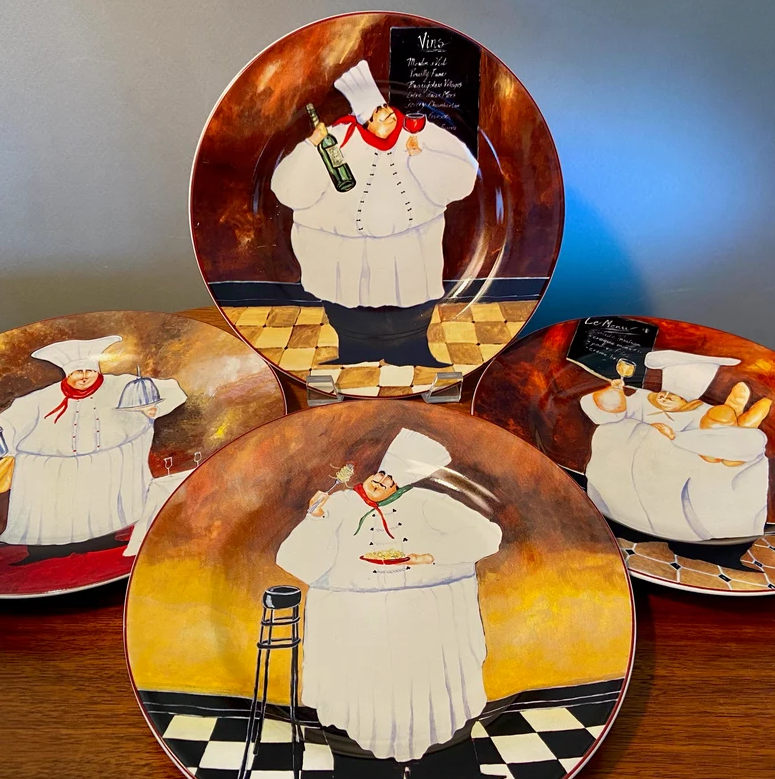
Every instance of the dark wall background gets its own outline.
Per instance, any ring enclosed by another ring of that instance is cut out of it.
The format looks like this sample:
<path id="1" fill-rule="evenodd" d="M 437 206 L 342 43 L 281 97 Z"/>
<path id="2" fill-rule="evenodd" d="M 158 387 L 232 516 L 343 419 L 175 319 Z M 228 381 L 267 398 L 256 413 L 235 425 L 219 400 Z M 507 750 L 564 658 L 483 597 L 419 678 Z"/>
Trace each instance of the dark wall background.
<path id="1" fill-rule="evenodd" d="M 530 328 L 566 318 L 614 312 L 687 319 L 719 327 L 775 347 L 770 298 L 775 290 L 775 222 L 771 213 L 775 195 L 775 58 L 771 44 L 775 6 L 770 0 L 554 0 L 484 0 L 419 0 L 388 3 L 386 9 L 426 15 L 461 29 L 492 50 L 512 68 L 541 107 L 559 151 L 566 187 L 566 232 L 557 272 Z M 209 302 L 194 261 L 188 232 L 187 185 L 196 142 L 211 109 L 230 80 L 257 52 L 293 28 L 328 15 L 363 8 L 357 0 L 247 0 L 110 3 L 105 0 L 5 0 L 0 13 L 0 134 L 0 328 L 5 329 L 48 316 L 107 308 L 179 309 Z"/>

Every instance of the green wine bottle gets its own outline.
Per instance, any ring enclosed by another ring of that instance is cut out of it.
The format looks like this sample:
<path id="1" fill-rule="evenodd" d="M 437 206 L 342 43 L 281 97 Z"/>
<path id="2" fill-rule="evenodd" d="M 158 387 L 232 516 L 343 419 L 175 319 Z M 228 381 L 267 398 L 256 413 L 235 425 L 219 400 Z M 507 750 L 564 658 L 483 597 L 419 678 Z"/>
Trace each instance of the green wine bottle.
<path id="1" fill-rule="evenodd" d="M 330 132 L 323 139 L 318 145 L 317 149 L 336 189 L 340 192 L 347 192 L 355 186 L 356 182 L 349 165 L 345 161 L 337 140 Z M 305 105 L 314 129 L 321 122 L 314 106 L 310 103 Z"/>

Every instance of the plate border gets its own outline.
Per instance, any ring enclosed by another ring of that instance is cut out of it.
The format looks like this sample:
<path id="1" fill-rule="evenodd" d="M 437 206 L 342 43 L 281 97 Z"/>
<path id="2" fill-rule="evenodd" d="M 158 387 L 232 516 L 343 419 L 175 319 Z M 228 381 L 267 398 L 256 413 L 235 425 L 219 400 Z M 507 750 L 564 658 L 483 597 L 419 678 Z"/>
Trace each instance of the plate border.
<path id="1" fill-rule="evenodd" d="M 208 293 L 217 309 L 234 334 L 260 355 L 262 353 L 238 332 L 236 325 L 223 313 L 223 308 L 216 300 L 203 270 L 194 227 L 193 200 L 194 178 L 205 136 L 215 114 L 228 93 L 248 69 L 262 56 L 278 43 L 303 30 L 334 20 L 354 16 L 373 15 L 400 16 L 414 20 L 418 25 L 425 23 L 454 32 L 477 46 L 505 69 L 522 88 L 548 130 L 549 126 L 535 99 L 524 84 L 504 61 L 476 39 L 451 26 L 430 18 L 396 10 L 372 10 L 368 11 L 354 11 L 323 17 L 296 28 L 274 40 L 262 49 L 244 65 L 223 90 L 207 117 L 195 148 L 189 180 L 187 209 L 188 213 L 189 233 L 197 266 Z M 551 262 L 546 275 L 547 280 L 533 310 L 523 324 L 521 330 L 525 328 L 533 317 L 542 299 L 546 296 L 558 262 L 565 230 L 566 198 L 561 162 L 554 137 L 549 133 L 553 158 L 559 173 L 559 201 L 560 205 L 559 228 Z M 475 371 L 487 366 L 514 343 L 519 337 L 519 331 L 496 354 L 476 367 Z M 298 377 L 264 357 L 265 361 L 277 372 L 300 384 L 306 383 Z M 421 391 L 390 397 L 397 400 L 422 396 Z M 376 400 L 374 396 L 349 394 L 345 396 L 358 400 Z M 461 381 L 448 386 L 459 386 Z"/>

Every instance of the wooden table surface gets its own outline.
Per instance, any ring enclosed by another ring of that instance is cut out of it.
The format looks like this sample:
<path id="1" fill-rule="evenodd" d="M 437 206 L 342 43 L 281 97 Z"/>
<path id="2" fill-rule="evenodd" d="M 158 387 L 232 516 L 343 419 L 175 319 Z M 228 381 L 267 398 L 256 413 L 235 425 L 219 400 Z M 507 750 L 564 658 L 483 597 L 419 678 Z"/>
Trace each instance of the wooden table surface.
<path id="1" fill-rule="evenodd" d="M 590 779 L 605 777 L 649 779 L 775 779 L 775 597 L 732 598 L 682 593 L 634 581 L 638 631 L 635 665 L 628 694 L 610 733 L 580 776 Z M 19 779 L 50 777 L 85 779 L 115 777 L 174 779 L 181 775 L 164 754 L 144 722 L 129 684 L 123 650 L 122 615 L 125 581 L 81 593 L 37 600 L 0 601 L 0 777 Z M 282 378 L 290 412 L 306 406 L 304 387 Z M 200 309 L 184 313 L 228 330 L 215 309 Z M 478 373 L 465 381 L 463 401 L 455 407 L 467 414 Z"/>

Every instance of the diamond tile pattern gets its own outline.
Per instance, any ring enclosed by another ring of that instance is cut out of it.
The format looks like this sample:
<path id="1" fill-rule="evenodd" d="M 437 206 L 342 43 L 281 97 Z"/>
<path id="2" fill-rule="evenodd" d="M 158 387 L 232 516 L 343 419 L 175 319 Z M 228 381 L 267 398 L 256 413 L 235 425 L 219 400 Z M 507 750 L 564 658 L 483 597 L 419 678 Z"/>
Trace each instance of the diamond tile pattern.
<path id="1" fill-rule="evenodd" d="M 626 564 L 630 570 L 681 584 L 715 590 L 740 591 L 775 591 L 775 548 L 772 537 L 764 537 L 757 539 L 741 558 L 742 565 L 749 569 L 745 571 L 720 565 L 702 560 L 695 560 L 675 554 L 670 550 L 667 543 L 658 541 L 635 542 L 619 537 L 617 541 L 625 553 Z"/>

